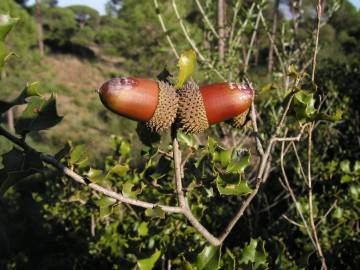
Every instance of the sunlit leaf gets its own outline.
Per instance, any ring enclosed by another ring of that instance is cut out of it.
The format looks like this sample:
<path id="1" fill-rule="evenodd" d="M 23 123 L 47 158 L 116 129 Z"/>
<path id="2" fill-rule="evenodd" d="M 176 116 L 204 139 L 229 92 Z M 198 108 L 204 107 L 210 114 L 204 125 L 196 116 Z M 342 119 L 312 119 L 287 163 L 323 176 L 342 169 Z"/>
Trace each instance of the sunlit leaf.
<path id="1" fill-rule="evenodd" d="M 196 269 L 199 270 L 214 270 L 219 269 L 220 248 L 210 245 L 204 248 L 201 253 L 197 255 L 196 262 Z"/>
<path id="2" fill-rule="evenodd" d="M 217 176 L 215 181 L 218 190 L 221 195 L 232 195 L 236 196 L 241 195 L 245 195 L 251 193 L 252 190 L 248 185 L 246 181 L 240 181 L 236 183 L 227 183 L 219 176 Z"/>
<path id="3" fill-rule="evenodd" d="M 77 145 L 71 152 L 69 162 L 72 165 L 77 165 L 82 167 L 87 165 L 88 159 L 88 157 L 85 145 Z"/>
<path id="4" fill-rule="evenodd" d="M 140 188 L 138 189 L 134 189 L 134 184 L 130 182 L 127 182 L 123 184 L 122 193 L 125 197 L 132 198 L 136 198 L 139 193 L 141 192 Z"/>
<path id="5" fill-rule="evenodd" d="M 146 222 L 141 222 L 137 230 L 139 236 L 144 236 L 148 235 L 148 231 L 149 231 L 148 227 L 148 223 Z"/>
<path id="6" fill-rule="evenodd" d="M 189 77 L 192 75 L 195 69 L 196 63 L 196 55 L 195 51 L 191 50 L 188 50 L 183 52 L 180 56 L 178 63 L 178 67 L 179 69 L 177 81 L 175 87 L 177 89 L 181 88 Z"/>
<path id="7" fill-rule="evenodd" d="M 316 112 L 316 110 L 314 106 L 315 102 L 314 94 L 303 91 L 300 91 L 295 94 L 294 101 L 294 109 L 296 116 L 297 119 L 301 122 L 311 118 Z"/>
<path id="8" fill-rule="evenodd" d="M 129 166 L 126 164 L 124 165 L 118 164 L 116 165 L 110 169 L 110 173 L 112 173 L 117 174 L 117 175 L 122 177 L 126 175 L 129 170 Z"/>
<path id="9" fill-rule="evenodd" d="M 228 166 L 226 170 L 229 173 L 236 173 L 240 174 L 244 173 L 245 169 L 249 166 L 251 158 L 250 153 L 251 152 L 245 151 L 247 152 L 241 151 L 234 151 L 232 155 L 232 160 L 231 162 Z"/>
<path id="10" fill-rule="evenodd" d="M 146 216 L 151 217 L 163 219 L 165 218 L 165 213 L 160 207 L 156 206 L 157 207 L 151 208 L 146 209 L 145 214 Z"/>
<path id="11" fill-rule="evenodd" d="M 143 259 L 139 260 L 138 259 L 137 266 L 138 266 L 140 270 L 152 270 L 154 267 L 159 258 L 160 258 L 161 252 L 157 250 L 153 255 L 148 258 Z"/>
<path id="12" fill-rule="evenodd" d="M 267 254 L 264 248 L 264 244 L 263 242 L 256 239 L 251 239 L 250 241 L 244 248 L 241 255 L 241 259 L 239 261 L 240 264 L 246 264 L 246 265 L 250 264 L 252 265 L 252 269 L 258 269 L 261 265 L 262 267 L 267 269 L 268 266 L 266 258 L 267 258 Z"/>
<path id="13" fill-rule="evenodd" d="M 102 197 L 102 198 L 96 201 L 96 205 L 99 207 L 100 217 L 103 218 L 109 216 L 112 212 L 112 208 L 113 206 L 116 202 L 116 200 L 112 198 L 108 197 Z"/>
<path id="14" fill-rule="evenodd" d="M 18 97 L 14 99 L 15 100 L 9 102 L 5 101 L 0 101 L 0 114 L 4 113 L 12 107 L 18 105 L 26 104 L 27 102 L 27 98 L 31 97 L 32 96 L 40 96 L 40 94 L 38 90 L 39 83 L 37 82 L 33 82 L 35 83 L 28 84 L 23 90 Z"/>
<path id="15" fill-rule="evenodd" d="M 18 134 L 25 134 L 31 131 L 38 131 L 47 129 L 52 127 L 58 124 L 62 119 L 58 114 L 56 106 L 56 100 L 54 96 L 51 96 L 48 100 L 44 100 L 38 97 L 33 97 L 17 122 L 15 127 Z"/>

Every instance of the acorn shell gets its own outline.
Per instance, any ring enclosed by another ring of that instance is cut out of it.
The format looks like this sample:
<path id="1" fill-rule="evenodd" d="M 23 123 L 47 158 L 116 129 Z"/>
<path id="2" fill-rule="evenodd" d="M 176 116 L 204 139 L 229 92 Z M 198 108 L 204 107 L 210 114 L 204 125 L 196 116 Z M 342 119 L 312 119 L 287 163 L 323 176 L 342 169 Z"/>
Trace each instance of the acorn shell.
<path id="1" fill-rule="evenodd" d="M 135 77 L 124 77 L 120 78 L 114 78 L 104 83 L 98 91 L 101 100 L 105 107 L 115 113 L 133 120 L 146 122 L 146 125 L 153 130 L 160 131 L 169 128 L 176 118 L 178 103 L 178 98 L 175 89 L 170 85 L 164 82 L 159 82 L 147 79 Z"/>
<path id="2" fill-rule="evenodd" d="M 254 96 L 254 92 L 250 84 L 244 83 L 239 84 L 233 83 L 217 83 L 203 86 L 199 88 L 194 82 L 188 82 L 183 88 L 178 91 L 179 99 L 179 104 L 178 117 L 181 124 L 181 128 L 186 132 L 191 133 L 201 133 L 211 125 L 234 118 L 238 120 L 237 116 L 244 115 L 251 105 Z"/>

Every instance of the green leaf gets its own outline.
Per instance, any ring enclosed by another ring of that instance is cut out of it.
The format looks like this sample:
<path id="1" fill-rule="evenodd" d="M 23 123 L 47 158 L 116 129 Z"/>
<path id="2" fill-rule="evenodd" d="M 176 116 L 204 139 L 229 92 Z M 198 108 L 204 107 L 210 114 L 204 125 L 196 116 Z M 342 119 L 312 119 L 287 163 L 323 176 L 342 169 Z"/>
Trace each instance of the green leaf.
<path id="1" fill-rule="evenodd" d="M 129 166 L 127 164 L 123 165 L 119 164 L 117 165 L 116 165 L 110 169 L 110 173 L 112 173 L 117 174 L 117 175 L 122 177 L 126 175 L 129 170 Z"/>
<path id="2" fill-rule="evenodd" d="M 111 215 L 113 206 L 116 202 L 116 200 L 112 198 L 108 197 L 102 197 L 102 198 L 98 200 L 95 202 L 98 207 L 99 207 L 100 217 L 103 218 L 108 216 Z"/>
<path id="3" fill-rule="evenodd" d="M 304 120 L 307 120 L 312 118 L 316 111 L 315 106 L 314 108 L 315 101 L 314 94 L 303 91 L 300 91 L 295 94 L 294 101 L 293 106 L 294 104 L 294 109 L 296 116 L 296 117 L 300 122 L 304 122 Z"/>
<path id="4" fill-rule="evenodd" d="M 181 88 L 189 77 L 192 75 L 195 69 L 196 63 L 196 55 L 195 51 L 191 50 L 187 50 L 181 54 L 178 63 L 178 67 L 179 69 L 177 81 L 175 87 L 177 89 Z"/>
<path id="5" fill-rule="evenodd" d="M 43 164 L 41 160 L 40 154 L 36 152 L 31 152 L 25 153 L 15 148 L 6 153 L 2 157 L 3 169 L 0 170 L 0 193 L 1 195 L 5 194 L 8 189 L 13 186 L 17 184 L 22 180 L 27 177 L 35 173 L 40 172 L 43 168 Z"/>
<path id="6" fill-rule="evenodd" d="M 197 256 L 196 260 L 196 264 L 197 270 L 214 270 L 219 269 L 220 249 L 219 247 L 214 247 L 216 246 L 209 245 L 204 248 L 201 253 Z"/>
<path id="7" fill-rule="evenodd" d="M 0 101 L 0 114 L 4 113 L 12 107 L 18 105 L 26 104 L 27 102 L 27 98 L 28 98 L 32 96 L 40 96 L 38 89 L 39 83 L 37 82 L 33 82 L 35 83 L 28 84 L 23 90 L 18 97 L 13 100 L 14 101 L 8 102 L 4 101 Z"/>
<path id="8" fill-rule="evenodd" d="M 141 222 L 137 230 L 139 236 L 147 236 L 148 234 L 149 229 L 148 228 L 148 223 L 146 222 Z"/>
<path id="9" fill-rule="evenodd" d="M 0 41 L 4 41 L 6 37 L 13 27 L 15 26 L 19 19 L 10 17 L 8 14 L 0 14 Z"/>
<path id="10" fill-rule="evenodd" d="M 149 217 L 156 218 L 164 219 L 165 217 L 165 213 L 159 206 L 155 206 L 157 207 L 151 208 L 146 209 L 145 214 L 145 215 Z"/>
<path id="11" fill-rule="evenodd" d="M 218 145 L 216 141 L 212 137 L 208 137 L 208 143 L 207 145 L 209 153 L 212 155 L 214 154 L 216 150 Z"/>
<path id="12" fill-rule="evenodd" d="M 221 195 L 234 195 L 232 196 L 245 195 L 251 193 L 252 190 L 248 185 L 246 181 L 241 181 L 241 180 L 237 183 L 227 183 L 218 175 L 215 180 L 216 184 L 218 190 Z"/>
<path id="13" fill-rule="evenodd" d="M 6 50 L 5 41 L 5 39 L 7 35 L 15 25 L 19 19 L 15 18 L 11 18 L 8 14 L 0 14 L 0 73 L 9 56 L 13 54 L 12 53 L 8 54 Z"/>
<path id="14" fill-rule="evenodd" d="M 122 141 L 120 147 L 120 152 L 121 156 L 125 157 L 126 156 L 130 153 L 131 149 L 130 144 L 125 141 Z"/>
<path id="15" fill-rule="evenodd" d="M 228 166 L 226 170 L 228 173 L 232 173 L 243 174 L 246 168 L 249 166 L 251 158 L 250 152 L 246 151 L 247 152 L 241 151 L 234 151 L 232 155 L 232 160 L 230 164 Z"/>
<path id="16" fill-rule="evenodd" d="M 91 181 L 91 182 L 98 183 L 98 184 L 102 183 L 106 176 L 102 170 L 90 168 L 86 175 Z"/>
<path id="17" fill-rule="evenodd" d="M 141 192 L 140 188 L 134 190 L 134 184 L 130 182 L 127 182 L 123 184 L 122 193 L 125 197 L 132 198 L 136 198 L 139 193 Z"/>
<path id="18" fill-rule="evenodd" d="M 348 160 L 343 160 L 345 161 L 341 161 L 340 166 L 341 169 L 344 173 L 351 174 L 350 163 L 350 161 Z"/>
<path id="19" fill-rule="evenodd" d="M 252 264 L 252 269 L 258 269 L 259 267 L 260 266 L 264 266 L 266 269 L 268 266 L 266 259 L 267 258 L 267 254 L 264 248 L 264 244 L 261 240 L 262 243 L 259 243 L 259 240 L 255 239 L 251 239 L 249 243 L 245 246 L 242 252 L 241 257 L 239 261 L 239 263 L 249 265 L 247 264 Z"/>
<path id="20" fill-rule="evenodd" d="M 177 136 L 179 141 L 185 144 L 190 147 L 195 147 L 196 145 L 196 143 L 193 137 L 194 136 L 190 134 L 186 134 L 182 132 L 178 132 L 178 135 Z"/>
<path id="21" fill-rule="evenodd" d="M 88 160 L 88 156 L 87 154 L 85 145 L 76 145 L 71 152 L 69 162 L 69 164 L 73 165 L 77 165 L 81 167 L 83 167 L 87 165 Z"/>
<path id="22" fill-rule="evenodd" d="M 161 253 L 161 251 L 156 250 L 154 254 L 148 258 L 142 259 L 137 262 L 137 266 L 138 266 L 140 270 L 152 270 L 154 267 L 156 263 L 160 257 Z"/>
<path id="23" fill-rule="evenodd" d="M 62 119 L 62 117 L 58 116 L 56 105 L 56 101 L 54 96 L 51 96 L 48 100 L 44 100 L 38 97 L 33 97 L 29 103 L 27 107 L 16 124 L 16 132 L 23 135 L 31 131 L 38 131 L 47 129 L 52 127 L 58 124 Z"/>

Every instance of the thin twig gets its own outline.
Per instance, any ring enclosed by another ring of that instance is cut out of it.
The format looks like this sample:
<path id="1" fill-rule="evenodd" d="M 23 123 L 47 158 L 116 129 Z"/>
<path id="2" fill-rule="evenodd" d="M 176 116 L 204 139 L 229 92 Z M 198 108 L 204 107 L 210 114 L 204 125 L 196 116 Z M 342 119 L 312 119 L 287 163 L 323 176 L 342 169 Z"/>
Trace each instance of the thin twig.
<path id="1" fill-rule="evenodd" d="M 287 175 L 285 170 L 284 161 L 284 150 L 285 142 L 282 142 L 280 158 L 281 172 L 282 170 L 283 180 L 285 181 L 286 187 L 292 199 L 296 209 L 303 223 L 309 237 L 314 247 L 315 248 L 316 248 L 316 244 L 314 240 L 308 225 L 304 216 L 297 200 L 295 196 L 294 192 L 289 183 Z"/>
<path id="2" fill-rule="evenodd" d="M 186 201 L 185 195 L 183 190 L 181 172 L 181 164 L 182 166 L 181 157 L 181 153 L 177 139 L 177 132 L 176 127 L 172 127 L 172 137 L 173 155 L 175 171 L 175 178 L 176 190 L 178 197 L 179 201 L 179 205 L 182 210 L 182 212 L 195 229 L 206 239 L 212 244 L 216 246 L 220 245 L 222 242 L 209 232 L 193 215 Z"/>
<path id="3" fill-rule="evenodd" d="M 315 77 L 315 73 L 317 60 L 318 46 L 319 42 L 320 26 L 321 17 L 322 11 L 321 0 L 318 0 L 316 9 L 317 11 L 317 25 L 315 37 L 315 45 L 313 58 L 312 65 L 312 80 L 314 83 Z"/>
<path id="4" fill-rule="evenodd" d="M 204 62 L 207 66 L 219 76 L 222 80 L 226 81 L 225 77 L 215 68 L 213 64 L 209 63 L 211 62 L 203 56 L 197 47 L 193 39 L 192 40 L 187 30 L 179 13 L 175 0 L 172 0 L 172 5 L 181 28 L 187 40 L 191 46 L 192 48 L 196 53 L 200 60 Z"/>
<path id="5" fill-rule="evenodd" d="M 257 17 L 253 33 L 251 38 L 249 48 L 246 57 L 244 65 L 244 73 L 247 73 L 247 71 L 249 63 L 252 50 L 253 46 L 258 30 L 258 28 L 261 16 L 261 10 L 260 10 L 257 16 Z"/>
<path id="6" fill-rule="evenodd" d="M 59 170 L 65 175 L 79 183 L 87 186 L 92 189 L 116 200 L 125 203 L 133 205 L 144 208 L 150 208 L 159 207 L 166 212 L 173 213 L 182 213 L 182 211 L 179 207 L 175 207 L 163 205 L 160 205 L 126 197 L 118 193 L 106 188 L 92 182 L 87 178 L 80 175 L 68 168 L 62 164 L 54 157 L 46 154 L 40 153 L 40 157 L 42 161 L 53 166 Z M 38 152 L 30 146 L 24 141 L 9 133 L 4 128 L 0 127 L 0 134 L 22 148 L 26 151 L 29 151 Z"/>
<path id="7" fill-rule="evenodd" d="M 264 155 L 264 151 L 260 138 L 257 125 L 257 121 L 256 110 L 255 106 L 254 101 L 252 101 L 251 110 L 251 118 L 252 126 L 254 131 L 256 143 L 257 151 L 258 151 L 260 155 Z"/>
<path id="8" fill-rule="evenodd" d="M 296 222 L 296 221 L 293 220 L 288 217 L 284 214 L 283 213 L 282 217 L 292 224 L 299 227 L 303 228 L 305 226 L 301 224 Z"/>
<path id="9" fill-rule="evenodd" d="M 205 21 L 212 32 L 216 38 L 219 38 L 219 36 L 215 29 L 213 25 L 206 14 L 200 2 L 198 1 L 200 0 L 195 0 L 196 3 Z"/>
<path id="10" fill-rule="evenodd" d="M 161 25 L 163 31 L 166 35 L 167 40 L 169 44 L 172 49 L 173 52 L 177 59 L 178 57 L 179 59 L 179 55 L 171 38 L 166 27 L 159 8 L 158 1 L 156 0 L 154 0 L 154 4 L 159 21 Z"/>

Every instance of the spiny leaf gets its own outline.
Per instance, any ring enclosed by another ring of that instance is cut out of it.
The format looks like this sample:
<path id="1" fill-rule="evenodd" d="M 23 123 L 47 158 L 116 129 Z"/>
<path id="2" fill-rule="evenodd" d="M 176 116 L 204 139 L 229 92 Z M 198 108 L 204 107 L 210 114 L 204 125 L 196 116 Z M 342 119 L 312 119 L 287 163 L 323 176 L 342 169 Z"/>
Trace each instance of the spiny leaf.
<path id="1" fill-rule="evenodd" d="M 72 150 L 70 155 L 69 164 L 73 165 L 77 165 L 80 167 L 85 167 L 87 164 L 88 160 L 88 156 L 87 154 L 85 145 L 76 145 Z"/>
<path id="2" fill-rule="evenodd" d="M 52 127 L 58 124 L 62 119 L 58 114 L 56 106 L 56 100 L 54 96 L 52 96 L 47 100 L 37 97 L 32 97 L 27 107 L 16 124 L 16 133 L 24 135 L 31 131 L 38 131 L 47 129 Z"/>
<path id="3" fill-rule="evenodd" d="M 27 102 L 27 98 L 31 97 L 32 96 L 40 96 L 39 92 L 38 91 L 39 82 L 34 82 L 32 83 L 27 85 L 20 94 L 19 96 L 12 101 L 8 102 L 6 101 L 0 101 L 0 114 L 4 113 L 12 107 L 18 105 L 26 104 Z"/>
<path id="4" fill-rule="evenodd" d="M 161 251 L 156 250 L 154 254 L 153 254 L 148 258 L 142 259 L 137 262 L 137 266 L 138 266 L 140 270 L 152 270 L 154 267 L 156 263 L 160 257 L 161 253 Z"/>
<path id="5" fill-rule="evenodd" d="M 151 208 L 146 209 L 145 214 L 146 216 L 156 218 L 164 219 L 165 217 L 165 213 L 159 206 L 155 206 L 157 207 Z"/>
<path id="6" fill-rule="evenodd" d="M 249 243 L 244 247 L 239 263 L 246 264 L 246 265 L 250 264 L 252 265 L 252 269 L 259 269 L 260 265 L 263 268 L 268 269 L 267 256 L 267 254 L 264 247 L 264 242 L 257 239 L 251 239 Z"/>
<path id="7" fill-rule="evenodd" d="M 122 193 L 125 197 L 132 198 L 136 198 L 137 195 L 141 192 L 140 188 L 138 189 L 132 189 L 134 188 L 134 184 L 130 182 L 127 182 L 123 184 Z"/>
<path id="8" fill-rule="evenodd" d="M 6 37 L 13 27 L 15 26 L 19 19 L 10 17 L 10 15 L 6 14 L 0 14 L 0 41 L 4 41 Z"/>
<path id="9" fill-rule="evenodd" d="M 199 270 L 214 270 L 219 269 L 219 268 L 220 248 L 210 245 L 204 248 L 201 253 L 197 255 L 196 262 L 196 269 Z"/>
<path id="10" fill-rule="evenodd" d="M 189 77 L 193 74 L 196 64 L 196 55 L 195 51 L 191 50 L 187 50 L 181 54 L 178 63 L 178 67 L 179 69 L 177 81 L 175 87 L 177 89 L 181 88 Z"/>
<path id="11" fill-rule="evenodd" d="M 241 180 L 236 183 L 227 183 L 224 179 L 219 176 L 217 176 L 215 181 L 218 190 L 221 195 L 234 195 L 232 196 L 245 195 L 251 193 L 252 190 L 248 185 L 246 181 L 241 181 Z"/>
<path id="12" fill-rule="evenodd" d="M 148 228 L 148 223 L 146 222 L 141 222 L 137 229 L 138 235 L 141 236 L 147 236 L 148 234 L 149 229 Z"/>
<path id="13" fill-rule="evenodd" d="M 102 198 L 98 200 L 95 202 L 98 207 L 99 207 L 100 217 L 103 218 L 109 216 L 112 212 L 112 208 L 113 206 L 116 202 L 116 200 L 112 198 L 108 197 L 102 197 Z"/>

